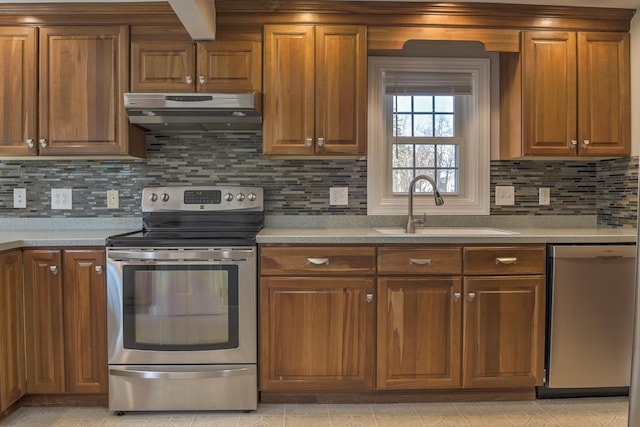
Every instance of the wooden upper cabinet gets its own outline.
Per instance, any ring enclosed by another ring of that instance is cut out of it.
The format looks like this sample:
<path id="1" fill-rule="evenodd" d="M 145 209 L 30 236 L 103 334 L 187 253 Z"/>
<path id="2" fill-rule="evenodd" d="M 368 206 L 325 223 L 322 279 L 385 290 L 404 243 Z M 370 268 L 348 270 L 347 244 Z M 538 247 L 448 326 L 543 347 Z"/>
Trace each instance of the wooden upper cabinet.
<path id="1" fill-rule="evenodd" d="M 182 28 L 157 28 L 135 27 L 132 30 L 131 53 L 131 92 L 138 92 L 253 92 L 260 93 L 262 85 L 262 47 L 260 42 L 248 40 L 230 41 L 193 42 Z"/>
<path id="2" fill-rule="evenodd" d="M 624 33 L 582 33 L 555 31 L 529 31 L 524 33 L 522 52 L 522 132 L 524 156 L 622 156 L 630 154 L 629 35 Z"/>
<path id="3" fill-rule="evenodd" d="M 36 144 L 37 132 L 37 75 L 36 71 L 37 61 L 37 29 L 33 27 L 0 27 L 0 84 L 2 88 L 2 99 L 0 103 L 0 155 L 30 155 L 33 149 L 29 147 L 29 139 L 32 146 Z"/>
<path id="4" fill-rule="evenodd" d="M 24 332 L 23 275 L 22 254 L 21 250 L 13 250 L 0 254 L 0 350 L 0 399 L 0 412 L 2 412 L 19 399 L 26 393 L 25 362 Z"/>
<path id="5" fill-rule="evenodd" d="M 129 124 L 122 103 L 122 94 L 128 89 L 129 49 L 128 26 L 56 26 L 40 28 L 39 107 L 39 133 L 38 150 L 41 155 L 129 155 Z"/>
<path id="6" fill-rule="evenodd" d="M 293 155 L 302 156 L 325 155 L 363 155 L 365 151 L 366 105 L 366 27 L 360 26 L 265 25 L 264 34 L 264 116 L 263 151 L 265 155 Z"/>

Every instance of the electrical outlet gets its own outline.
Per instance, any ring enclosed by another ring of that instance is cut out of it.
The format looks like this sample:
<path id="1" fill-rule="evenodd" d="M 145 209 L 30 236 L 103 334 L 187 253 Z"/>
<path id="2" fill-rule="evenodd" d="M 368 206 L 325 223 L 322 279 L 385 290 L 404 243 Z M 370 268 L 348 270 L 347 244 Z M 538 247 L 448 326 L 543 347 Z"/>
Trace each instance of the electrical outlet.
<path id="1" fill-rule="evenodd" d="M 72 209 L 72 188 L 67 188 L 65 189 L 51 189 L 51 209 L 56 209 L 65 210 Z"/>
<path id="2" fill-rule="evenodd" d="M 119 191 L 117 190 L 107 190 L 107 209 L 118 209 L 119 207 Z"/>
<path id="3" fill-rule="evenodd" d="M 330 198 L 329 205 L 348 205 L 348 187 L 330 187 Z"/>
<path id="4" fill-rule="evenodd" d="M 550 188 L 546 187 L 548 188 L 541 187 L 540 189 L 539 187 L 539 205 L 550 205 Z"/>
<path id="5" fill-rule="evenodd" d="M 514 186 L 495 186 L 495 205 L 515 205 L 514 190 Z"/>
<path id="6" fill-rule="evenodd" d="M 13 207 L 16 208 L 26 208 L 26 189 L 24 188 L 15 188 L 13 191 Z"/>

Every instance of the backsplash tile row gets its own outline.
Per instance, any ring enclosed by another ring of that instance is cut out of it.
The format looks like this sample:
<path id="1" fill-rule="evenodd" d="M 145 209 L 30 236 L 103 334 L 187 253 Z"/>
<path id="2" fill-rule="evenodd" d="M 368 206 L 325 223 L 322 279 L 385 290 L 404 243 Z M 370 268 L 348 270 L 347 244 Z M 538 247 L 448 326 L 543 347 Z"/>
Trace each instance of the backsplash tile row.
<path id="1" fill-rule="evenodd" d="M 190 184 L 203 185 L 230 184 L 263 186 L 265 190 L 265 210 L 267 214 L 347 215 L 366 215 L 366 160 L 298 160 L 266 159 L 261 155 L 261 133 L 245 133 L 148 137 L 148 158 L 141 160 L 114 160 L 0 161 L 0 217 L 133 217 L 139 215 L 141 189 L 146 186 Z M 599 222 L 616 226 L 635 225 L 636 215 L 638 160 L 634 158 L 603 161 L 497 161 L 491 162 L 491 185 L 515 185 L 516 206 L 495 206 L 492 193 L 491 215 L 599 215 Z M 73 210 L 50 210 L 50 188 L 73 188 Z M 328 206 L 329 187 L 349 187 L 349 206 Z M 27 209 L 13 209 L 13 188 L 27 188 Z M 120 209 L 106 210 L 106 190 L 120 190 Z M 538 187 L 549 187 L 551 191 L 551 205 L 538 206 Z M 609 203 L 614 205 L 614 210 L 608 210 Z"/>

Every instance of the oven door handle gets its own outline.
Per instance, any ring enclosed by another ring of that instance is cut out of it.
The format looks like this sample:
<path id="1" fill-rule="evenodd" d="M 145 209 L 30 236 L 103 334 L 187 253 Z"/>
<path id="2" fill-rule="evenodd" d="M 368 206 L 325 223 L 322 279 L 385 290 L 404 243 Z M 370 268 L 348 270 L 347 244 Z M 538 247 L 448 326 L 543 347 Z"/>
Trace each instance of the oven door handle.
<path id="1" fill-rule="evenodd" d="M 254 253 L 254 249 L 234 249 L 219 249 L 214 251 L 198 250 L 162 251 L 139 251 L 117 250 L 109 250 L 108 257 L 112 259 L 116 259 L 125 261 L 144 260 L 227 260 L 231 261 L 242 260 Z"/>
<path id="2" fill-rule="evenodd" d="M 215 378 L 248 375 L 252 375 L 255 371 L 255 367 L 248 367 L 244 368 L 225 368 L 212 370 L 180 371 L 157 371 L 134 369 L 129 368 L 111 369 L 109 371 L 110 375 L 133 378 L 148 379 L 192 379 Z"/>

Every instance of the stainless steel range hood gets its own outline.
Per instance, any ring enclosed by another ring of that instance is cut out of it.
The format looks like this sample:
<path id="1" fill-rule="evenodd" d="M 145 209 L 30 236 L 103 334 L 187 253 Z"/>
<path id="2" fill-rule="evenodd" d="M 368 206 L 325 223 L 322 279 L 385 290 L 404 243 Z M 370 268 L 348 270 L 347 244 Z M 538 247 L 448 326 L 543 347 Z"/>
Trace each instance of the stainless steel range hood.
<path id="1" fill-rule="evenodd" d="M 260 130 L 262 119 L 255 106 L 255 95 L 251 93 L 178 93 L 165 94 L 161 93 L 124 93 L 124 103 L 130 122 L 135 125 L 152 132 L 172 133 L 181 132 L 207 132 L 241 130 Z"/>

